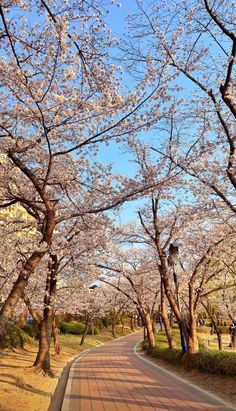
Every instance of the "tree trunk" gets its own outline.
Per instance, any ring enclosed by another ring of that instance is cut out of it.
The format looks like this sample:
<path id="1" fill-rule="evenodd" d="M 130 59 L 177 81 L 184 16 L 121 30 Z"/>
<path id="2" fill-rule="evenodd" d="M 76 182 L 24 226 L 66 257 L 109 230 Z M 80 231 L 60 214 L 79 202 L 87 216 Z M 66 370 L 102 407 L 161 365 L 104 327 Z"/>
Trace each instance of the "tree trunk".
<path id="1" fill-rule="evenodd" d="M 199 346 L 197 334 L 197 318 L 195 305 L 195 301 L 194 294 L 195 296 L 194 286 L 194 282 L 190 281 L 189 284 L 189 334 L 187 342 L 188 344 L 188 350 L 189 354 L 194 354 L 198 353 L 199 349 Z"/>
<path id="2" fill-rule="evenodd" d="M 218 329 L 217 335 L 218 345 L 218 349 L 221 350 L 223 349 L 222 340 L 222 336 L 220 331 Z"/>
<path id="3" fill-rule="evenodd" d="M 197 334 L 197 322 L 195 314 L 194 316 L 190 316 L 190 320 L 189 327 L 190 329 L 188 341 L 188 350 L 189 354 L 194 354 L 198 353 L 199 349 L 198 339 Z"/>
<path id="4" fill-rule="evenodd" d="M 54 349 L 56 354 L 59 355 L 60 353 L 60 347 L 59 334 L 59 330 L 56 322 L 55 315 L 52 319 L 53 339 L 54 337 Z"/>
<path id="5" fill-rule="evenodd" d="M 187 345 L 186 342 L 188 341 L 189 333 L 188 335 L 188 330 L 184 319 L 181 312 L 179 304 L 178 288 L 178 284 L 176 284 L 176 296 L 174 296 L 173 292 L 172 292 L 169 280 L 168 273 L 166 257 L 163 252 L 159 244 L 157 247 L 158 251 L 160 251 L 159 255 L 162 262 L 160 266 L 161 276 L 164 288 L 165 294 L 167 298 L 171 308 L 176 318 L 179 325 L 181 337 L 181 341 L 182 349 L 183 353 L 185 353 L 187 349 Z"/>
<path id="6" fill-rule="evenodd" d="M 156 344 L 152 326 L 152 321 L 149 313 L 144 313 L 144 319 L 145 325 L 147 332 L 147 337 L 148 343 L 150 348 L 154 348 Z"/>
<path id="7" fill-rule="evenodd" d="M 165 293 L 163 284 L 161 284 L 161 300 L 160 313 L 162 321 L 163 322 L 167 338 L 169 347 L 169 349 L 174 349 L 176 345 L 173 335 L 172 329 L 171 326 L 169 319 L 167 308 L 167 301 Z"/>
<path id="8" fill-rule="evenodd" d="M 88 332 L 89 326 L 89 321 L 86 321 L 85 328 L 83 334 L 81 338 L 80 345 L 81 346 L 84 344 L 85 340 L 86 337 Z"/>
<path id="9" fill-rule="evenodd" d="M 234 329 L 232 335 L 231 341 L 231 345 L 232 347 L 230 348 L 235 348 L 236 346 L 236 329 Z"/>
<path id="10" fill-rule="evenodd" d="M 116 331 L 116 321 L 112 321 L 112 325 L 111 323 L 112 327 L 112 334 L 113 338 L 117 338 Z"/>
<path id="11" fill-rule="evenodd" d="M 209 305 L 209 304 L 210 303 L 206 304 L 203 302 L 201 302 L 202 305 L 205 309 L 209 316 L 211 320 L 213 330 L 214 328 L 215 330 L 217 335 L 218 345 L 219 350 L 222 350 L 223 348 L 222 343 L 222 339 L 221 332 L 217 324 L 217 321 L 216 321 Z"/>
<path id="12" fill-rule="evenodd" d="M 143 329 L 143 338 L 145 342 L 147 338 L 147 330 L 144 324 Z"/>
<path id="13" fill-rule="evenodd" d="M 50 342 L 52 326 L 53 307 L 55 298 L 56 288 L 56 277 L 58 272 L 59 264 L 56 255 L 51 255 L 51 261 L 49 261 L 49 267 L 47 278 L 44 300 L 44 305 L 43 318 L 39 326 L 39 347 L 37 356 L 34 364 L 38 369 L 42 369 L 45 373 L 51 374 L 50 363 Z"/>
<path id="14" fill-rule="evenodd" d="M 45 373 L 50 374 L 51 374 L 50 363 L 50 348 L 51 326 L 51 320 L 50 316 L 46 316 L 41 322 L 39 326 L 39 347 L 36 359 L 34 364 L 38 369 L 42 369 Z"/>
<path id="15" fill-rule="evenodd" d="M 130 329 L 133 333 L 135 331 L 134 326 L 134 318 L 132 314 L 130 317 Z"/>
<path id="16" fill-rule="evenodd" d="M 153 314 L 152 323 L 152 328 L 154 335 L 156 334 L 157 330 L 157 323 L 156 325 L 157 318 L 157 314 L 155 314 L 157 313 Z"/>
<path id="17" fill-rule="evenodd" d="M 120 319 L 121 321 L 122 327 L 122 331 L 121 331 L 123 335 L 124 333 L 124 329 L 125 325 L 124 322 L 122 315 Z"/>
<path id="18" fill-rule="evenodd" d="M 104 328 L 103 320 L 101 319 L 97 320 L 99 321 L 98 324 L 99 330 L 101 330 L 101 332 Z"/>
<path id="19" fill-rule="evenodd" d="M 30 257 L 25 264 L 18 277 L 9 295 L 2 306 L 0 312 L 0 337 L 5 335 L 7 331 L 7 324 L 8 320 L 12 315 L 15 308 L 18 302 L 23 296 L 24 290 L 28 283 L 28 279 L 45 254 L 47 252 L 39 252 L 35 251 Z"/>
<path id="20" fill-rule="evenodd" d="M 6 329 L 8 320 L 11 316 L 20 298 L 22 298 L 25 287 L 27 286 L 30 275 L 34 272 L 37 266 L 47 252 L 47 250 L 43 251 L 34 251 L 24 265 L 9 295 L 4 303 L 1 308 L 0 313 L 0 337 L 6 334 L 7 328 Z M 48 196 L 44 193 L 43 200 L 45 204 L 47 211 L 45 217 L 45 227 L 43 233 L 42 241 L 46 243 L 49 247 L 51 244 L 52 237 L 56 222 L 55 219 L 55 208 L 54 206 L 47 197 Z M 25 173 L 25 166 L 21 163 L 20 159 L 16 157 L 14 153 L 9 149 L 8 155 L 15 164 Z"/>

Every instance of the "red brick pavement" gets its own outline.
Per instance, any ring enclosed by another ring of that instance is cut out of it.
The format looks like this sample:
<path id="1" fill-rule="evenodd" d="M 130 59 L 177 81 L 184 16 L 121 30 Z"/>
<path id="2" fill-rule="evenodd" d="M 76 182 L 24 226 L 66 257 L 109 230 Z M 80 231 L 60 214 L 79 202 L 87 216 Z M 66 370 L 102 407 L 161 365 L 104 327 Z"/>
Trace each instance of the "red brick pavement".
<path id="1" fill-rule="evenodd" d="M 134 346 L 141 338 L 141 332 L 112 342 L 90 351 L 81 357 L 76 361 L 71 370 L 63 404 L 62 411 L 160 411 L 164 410 L 177 411 L 181 410 L 188 411 L 220 411 L 233 410 L 212 397 L 177 378 L 173 375 L 161 369 L 137 356 L 134 352 Z"/>

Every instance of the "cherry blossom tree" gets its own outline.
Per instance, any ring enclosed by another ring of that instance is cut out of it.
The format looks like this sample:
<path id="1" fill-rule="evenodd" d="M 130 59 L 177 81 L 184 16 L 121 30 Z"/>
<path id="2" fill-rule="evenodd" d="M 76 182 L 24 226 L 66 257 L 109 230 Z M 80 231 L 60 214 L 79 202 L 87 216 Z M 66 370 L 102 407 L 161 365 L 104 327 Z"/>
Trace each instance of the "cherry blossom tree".
<path id="1" fill-rule="evenodd" d="M 135 249 L 122 250 L 114 244 L 111 247 L 111 254 L 103 257 L 98 264 L 98 265 L 103 271 L 100 278 L 104 283 L 109 285 L 121 293 L 129 299 L 136 308 L 140 316 L 147 331 L 148 344 L 152 349 L 155 345 L 155 338 L 153 326 L 153 319 L 159 307 L 160 289 L 159 279 L 156 272 L 156 268 L 151 254 L 147 254 L 147 250 Z"/>
<path id="2" fill-rule="evenodd" d="M 126 45 L 122 47 L 125 51 L 129 66 L 138 72 L 146 70 L 154 81 L 159 81 L 160 71 L 173 99 L 176 103 L 171 116 L 165 119 L 161 125 L 157 125 L 157 136 L 161 134 L 166 143 L 161 146 L 158 142 L 152 145 L 155 152 L 169 159 L 188 175 L 193 187 L 198 180 L 198 194 L 201 186 L 213 206 L 221 212 L 223 206 L 227 208 L 230 215 L 235 214 L 235 136 L 235 59 L 236 47 L 235 24 L 235 5 L 234 1 L 211 0 L 166 2 L 160 4 L 143 0 L 137 0 L 137 13 L 129 18 L 130 36 L 126 36 Z M 167 100 L 162 103 L 168 104 Z"/>
<path id="3" fill-rule="evenodd" d="M 116 330 L 116 326 L 119 319 L 120 319 L 132 309 L 133 305 L 129 299 L 123 294 L 120 291 L 108 286 L 103 285 L 102 290 L 104 298 L 106 302 L 106 306 L 109 307 L 109 318 L 111 322 L 111 327 L 112 335 L 115 339 L 117 337 Z M 124 330 L 124 323 L 122 323 L 123 332 Z"/>
<path id="4" fill-rule="evenodd" d="M 219 258 L 223 259 L 226 254 L 225 246 L 227 242 L 233 242 L 234 232 L 225 227 L 226 232 L 222 233 L 222 227 L 218 228 L 218 241 L 214 240 L 217 232 L 217 227 L 210 226 L 204 227 L 206 220 L 201 223 L 198 221 L 195 228 L 192 220 L 186 220 L 186 215 L 179 213 L 169 215 L 169 223 L 167 214 L 163 216 L 159 214 L 160 195 L 152 197 L 150 211 L 147 209 L 140 213 L 140 218 L 143 229 L 155 248 L 157 255 L 157 263 L 161 278 L 162 283 L 171 308 L 174 313 L 186 340 L 189 353 L 194 353 L 198 351 L 197 327 L 197 318 L 200 302 L 206 297 L 226 287 L 235 287 L 235 279 L 231 277 L 227 279 L 227 286 L 224 282 L 224 275 L 225 268 L 224 264 L 219 265 Z M 178 241 L 181 241 L 183 250 L 179 257 L 179 252 Z M 178 222 L 178 220 L 184 217 L 184 230 Z M 201 229 L 201 243 L 196 241 L 200 235 Z M 233 261 L 235 257 L 229 254 L 228 257 Z M 183 210 L 185 214 L 187 210 Z M 178 263 L 182 260 L 182 264 Z"/>
<path id="5" fill-rule="evenodd" d="M 39 264 L 35 272 L 30 278 L 27 286 L 24 291 L 23 298 L 32 316 L 39 327 L 39 351 L 34 365 L 45 372 L 50 373 L 50 341 L 52 324 L 55 323 L 55 317 L 56 313 L 69 313 L 76 315 L 87 307 L 88 301 L 81 297 L 87 296 L 82 291 L 88 288 L 88 284 L 94 279 L 95 273 L 90 271 L 92 259 L 105 248 L 111 234 L 110 224 L 110 220 L 103 217 L 90 215 L 77 220 L 71 231 L 71 225 L 63 227 L 62 233 L 57 231 L 51 249 L 51 253 L 47 259 L 45 256 L 44 263 Z M 90 299 L 90 309 L 86 315 L 86 331 L 92 320 L 92 299 Z M 59 343 L 58 338 L 55 338 L 55 351 L 58 351 Z M 54 332 L 57 332 L 54 326 Z"/>
<path id="6" fill-rule="evenodd" d="M 0 6 L 1 30 L 1 83 L 2 95 L 1 148 L 6 164 L 3 171 L 1 183 L 1 208 L 8 211 L 10 207 L 19 205 L 24 208 L 34 221 L 37 243 L 31 247 L 24 264 L 17 268 L 17 278 L 12 289 L 1 308 L 0 319 L 0 335 L 6 331 L 6 324 L 23 293 L 31 275 L 45 255 L 50 255 L 53 242 L 60 225 L 66 224 L 70 220 L 72 227 L 78 217 L 103 211 L 119 205 L 126 199 L 130 199 L 148 186 L 147 181 L 142 182 L 142 186 L 134 180 L 118 178 L 115 186 L 110 167 L 104 167 L 94 160 L 101 142 L 109 143 L 111 139 L 119 141 L 135 134 L 143 127 L 147 128 L 162 115 L 160 110 L 150 110 L 147 104 L 148 99 L 158 100 L 160 93 L 164 93 L 163 83 L 145 89 L 150 79 L 145 77 L 137 86 L 135 92 L 121 86 L 121 69 L 112 62 L 108 52 L 115 42 L 105 24 L 103 1 L 95 1 L 90 4 L 80 0 L 70 4 L 63 1 L 41 0 L 35 4 L 30 1 L 3 1 Z M 146 112 L 145 120 L 140 114 Z"/>

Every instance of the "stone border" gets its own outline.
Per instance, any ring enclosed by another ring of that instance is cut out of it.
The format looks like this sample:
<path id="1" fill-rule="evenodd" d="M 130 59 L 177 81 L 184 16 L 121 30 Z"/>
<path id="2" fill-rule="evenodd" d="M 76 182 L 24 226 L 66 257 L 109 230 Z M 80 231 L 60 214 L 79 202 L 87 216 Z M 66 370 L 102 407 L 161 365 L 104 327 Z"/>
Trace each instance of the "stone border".
<path id="1" fill-rule="evenodd" d="M 77 363 L 80 359 L 82 357 L 87 354 L 87 353 L 95 350 L 102 346 L 113 343 L 114 342 L 127 337 L 136 333 L 141 332 L 141 329 L 130 334 L 123 336 L 117 338 L 109 341 L 107 341 L 95 347 L 86 350 L 81 353 L 73 360 L 72 359 L 73 363 L 70 368 L 68 379 L 66 384 L 66 388 L 64 394 L 64 399 L 63 399 L 61 411 L 69 411 L 69 409 L 71 394 L 72 383 L 75 371 L 75 368 Z"/>

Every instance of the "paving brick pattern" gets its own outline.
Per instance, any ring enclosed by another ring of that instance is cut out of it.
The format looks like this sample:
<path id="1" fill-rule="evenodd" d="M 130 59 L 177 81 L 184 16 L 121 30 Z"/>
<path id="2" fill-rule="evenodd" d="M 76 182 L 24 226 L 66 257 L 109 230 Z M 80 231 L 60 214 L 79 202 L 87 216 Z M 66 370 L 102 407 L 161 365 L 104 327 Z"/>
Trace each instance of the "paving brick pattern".
<path id="1" fill-rule="evenodd" d="M 138 341 L 141 340 L 142 335 L 138 333 L 105 345 L 89 352 L 78 360 L 73 368 L 73 372 L 70 393 L 65 394 L 69 400 L 67 407 L 67 411 L 165 411 L 177 411 L 181 410 L 188 411 L 219 411 L 234 410 L 232 408 L 225 406 L 217 400 L 208 395 L 156 368 L 151 364 L 139 358 L 134 352 L 133 348 Z"/>

